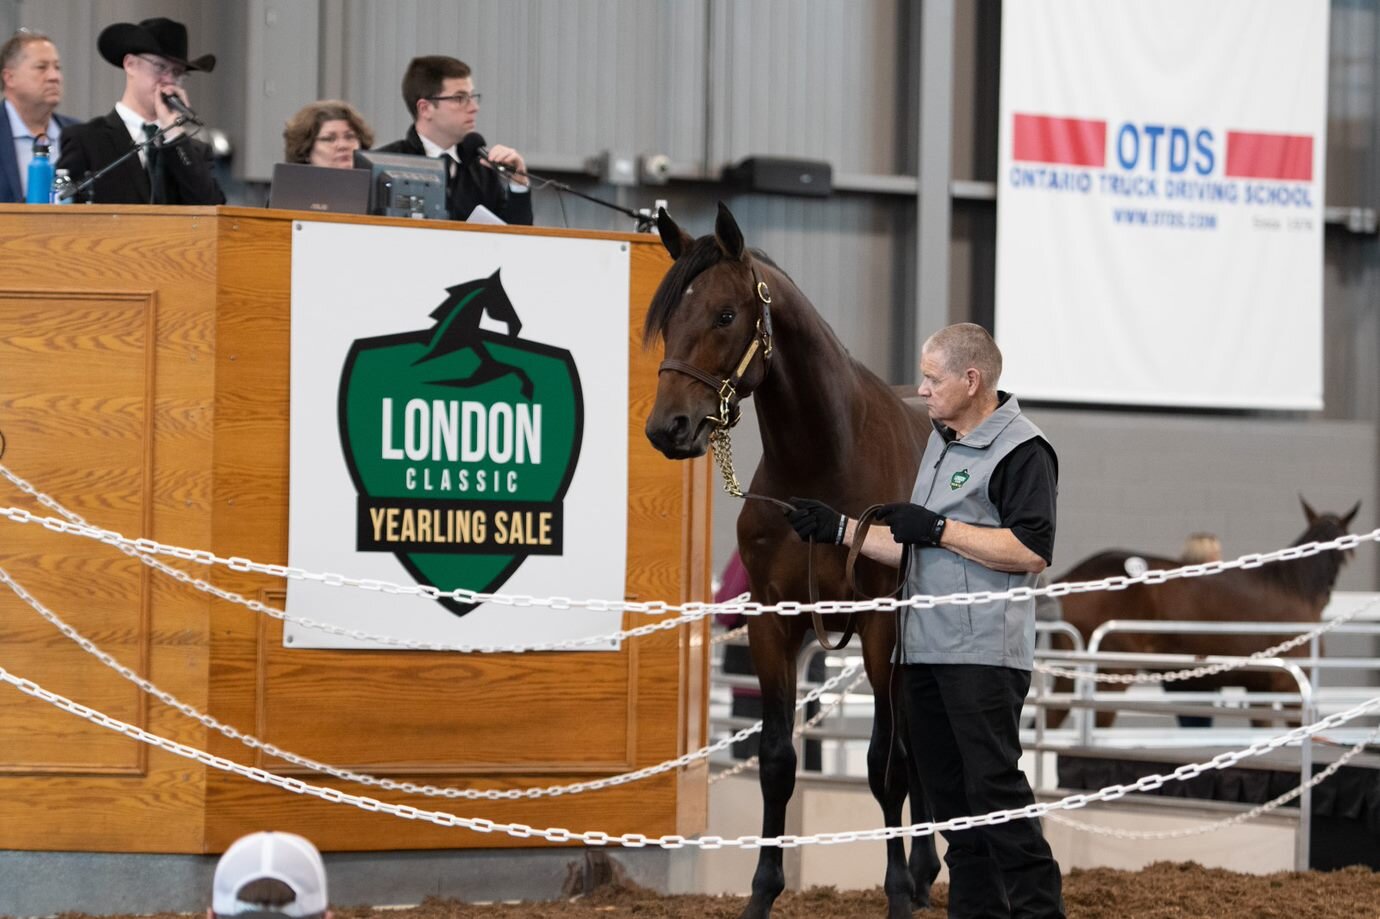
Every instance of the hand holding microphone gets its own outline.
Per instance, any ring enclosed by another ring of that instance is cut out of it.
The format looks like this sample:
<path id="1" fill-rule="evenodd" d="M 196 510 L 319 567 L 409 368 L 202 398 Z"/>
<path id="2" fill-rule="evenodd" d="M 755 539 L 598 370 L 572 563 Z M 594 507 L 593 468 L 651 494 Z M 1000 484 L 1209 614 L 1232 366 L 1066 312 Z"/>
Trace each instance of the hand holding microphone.
<path id="1" fill-rule="evenodd" d="M 498 145 L 491 149 L 486 146 L 483 136 L 475 132 L 471 132 L 462 139 L 458 147 L 461 163 L 478 160 L 513 181 L 523 185 L 529 184 L 523 157 L 513 148 L 502 145 Z"/>
<path id="2" fill-rule="evenodd" d="M 203 126 L 203 122 L 186 101 L 180 88 L 175 89 L 160 89 L 157 95 L 157 99 L 162 102 L 162 107 L 166 108 L 169 114 L 179 116 L 186 122 L 199 126 Z M 163 121 L 162 112 L 159 112 L 159 122 Z"/>

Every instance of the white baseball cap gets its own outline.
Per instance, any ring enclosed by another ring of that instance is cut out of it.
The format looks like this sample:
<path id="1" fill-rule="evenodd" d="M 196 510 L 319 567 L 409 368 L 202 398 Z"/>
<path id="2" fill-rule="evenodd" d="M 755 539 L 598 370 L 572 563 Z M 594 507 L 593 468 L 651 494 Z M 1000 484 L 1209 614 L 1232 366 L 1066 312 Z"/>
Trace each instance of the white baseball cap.
<path id="1" fill-rule="evenodd" d="M 217 916 L 234 916 L 249 913 L 270 914 L 299 919 L 324 914 L 328 907 L 326 876 L 322 857 L 313 844 L 302 836 L 284 832 L 256 832 L 236 840 L 219 860 L 214 874 L 212 910 Z M 290 902 L 272 907 L 241 901 L 237 895 L 246 884 L 263 879 L 278 880 L 290 887 L 296 897 Z"/>

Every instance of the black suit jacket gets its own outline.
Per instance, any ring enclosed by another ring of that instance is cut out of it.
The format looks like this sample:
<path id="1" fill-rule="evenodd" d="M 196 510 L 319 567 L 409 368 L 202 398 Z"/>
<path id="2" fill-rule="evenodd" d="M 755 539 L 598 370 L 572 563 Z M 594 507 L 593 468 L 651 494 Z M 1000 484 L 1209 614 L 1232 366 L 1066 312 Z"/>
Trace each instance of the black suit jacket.
<path id="1" fill-rule="evenodd" d="M 134 155 L 101 179 L 82 196 L 80 200 L 103 204 L 221 205 L 226 199 L 212 172 L 212 153 L 208 144 L 184 136 L 159 150 L 161 185 L 155 197 L 148 175 L 138 157 Z M 61 155 L 56 167 L 67 169 L 73 181 L 78 184 L 134 147 L 127 128 L 117 112 L 113 110 L 105 115 L 64 129 L 61 140 Z"/>
<path id="2" fill-rule="evenodd" d="M 448 206 L 452 219 L 459 220 L 467 219 L 476 206 L 481 204 L 509 224 L 532 225 L 533 217 L 530 192 L 517 193 L 509 190 L 507 179 L 478 161 L 460 165 L 449 189 Z M 425 156 L 426 152 L 414 126 L 409 128 L 406 138 L 378 148 L 379 152 L 400 153 Z M 65 149 L 66 137 L 64 133 L 63 143 Z"/>

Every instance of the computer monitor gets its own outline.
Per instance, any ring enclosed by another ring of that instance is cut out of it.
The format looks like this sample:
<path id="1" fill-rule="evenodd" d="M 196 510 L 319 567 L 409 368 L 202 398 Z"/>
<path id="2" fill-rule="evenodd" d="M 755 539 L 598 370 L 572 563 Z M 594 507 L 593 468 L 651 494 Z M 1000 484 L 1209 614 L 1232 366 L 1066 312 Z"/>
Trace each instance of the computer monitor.
<path id="1" fill-rule="evenodd" d="M 439 219 L 449 219 L 446 199 L 447 179 L 445 165 L 440 159 L 417 155 L 386 153 L 369 150 L 355 150 L 354 159 L 355 168 L 369 168 L 371 177 L 369 212 L 374 215 Z"/>

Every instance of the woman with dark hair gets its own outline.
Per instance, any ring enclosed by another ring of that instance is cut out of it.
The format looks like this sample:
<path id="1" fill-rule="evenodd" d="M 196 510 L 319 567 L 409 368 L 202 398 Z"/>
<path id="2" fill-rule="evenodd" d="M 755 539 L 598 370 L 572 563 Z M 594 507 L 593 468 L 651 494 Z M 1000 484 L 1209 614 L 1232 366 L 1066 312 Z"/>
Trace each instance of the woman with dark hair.
<path id="1" fill-rule="evenodd" d="M 286 162 L 338 168 L 353 168 L 353 152 L 358 149 L 370 149 L 374 140 L 373 131 L 353 106 L 341 100 L 323 100 L 306 105 L 288 121 L 283 132 Z"/>

